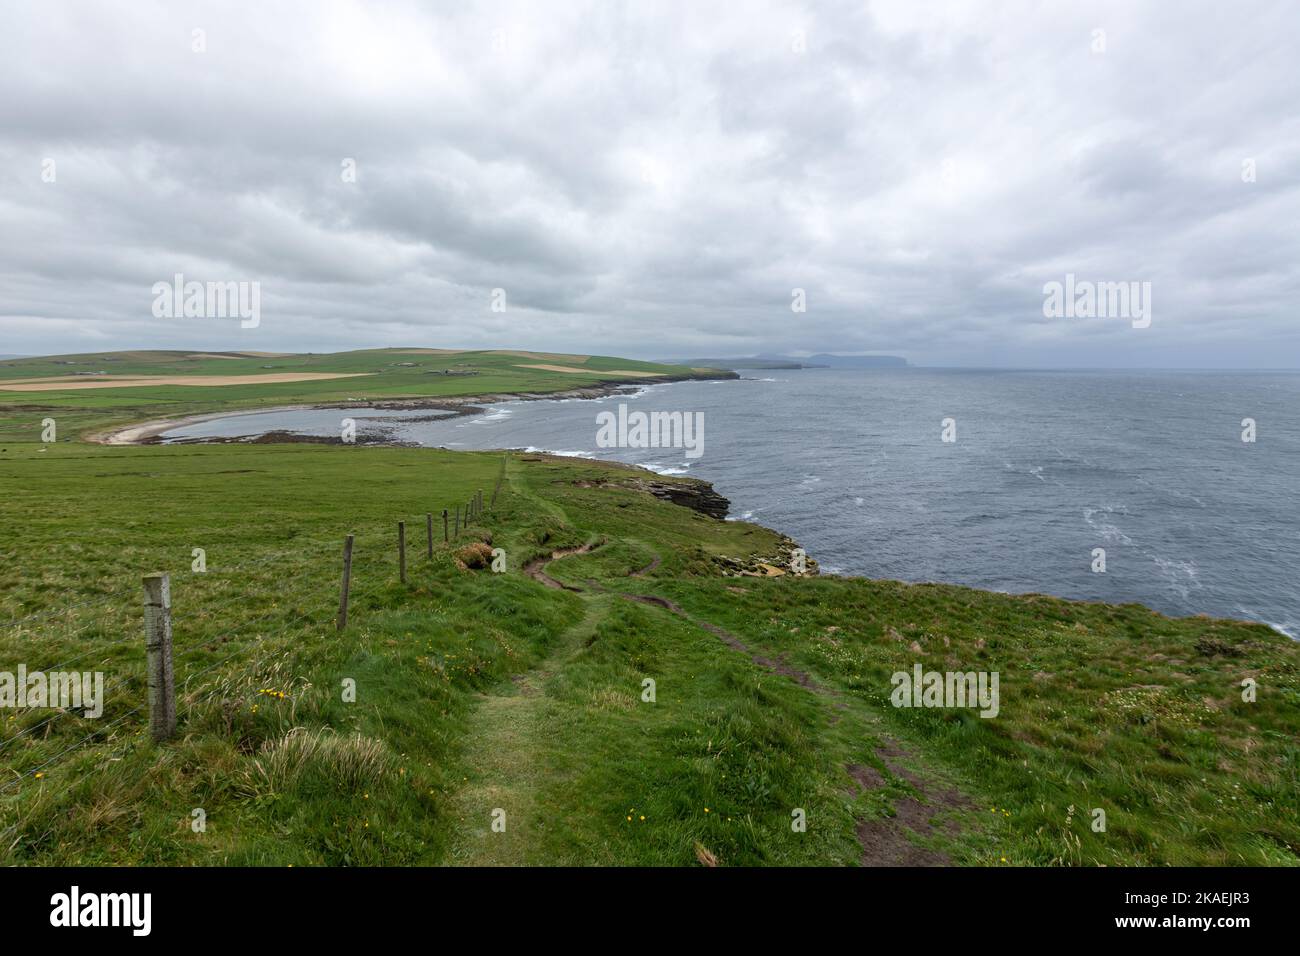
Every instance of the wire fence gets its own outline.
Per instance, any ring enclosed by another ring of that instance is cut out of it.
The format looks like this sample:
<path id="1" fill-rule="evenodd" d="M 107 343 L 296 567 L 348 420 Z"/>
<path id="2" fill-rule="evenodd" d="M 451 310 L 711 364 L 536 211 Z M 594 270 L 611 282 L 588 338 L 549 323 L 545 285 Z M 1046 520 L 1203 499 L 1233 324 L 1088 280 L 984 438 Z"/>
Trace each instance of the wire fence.
<path id="1" fill-rule="evenodd" d="M 174 727 L 177 686 L 189 714 L 229 689 L 222 682 L 209 690 L 207 682 L 237 659 L 257 659 L 259 666 L 295 639 L 344 628 L 335 608 L 352 605 L 363 611 L 392 594 L 393 586 L 405 580 L 406 548 L 415 543 L 415 554 L 450 546 L 494 507 L 506 476 L 504 457 L 488 504 L 481 489 L 464 502 L 424 514 L 410 526 L 418 532 L 398 550 L 397 522 L 361 528 L 348 535 L 351 580 L 341 586 L 342 535 L 293 541 L 293 546 L 228 564 L 214 558 L 212 565 L 174 568 L 140 582 L 104 589 L 89 598 L 0 621 L 0 648 L 21 653 L 29 646 L 58 650 L 59 662 L 0 674 L 0 797 L 11 796 L 27 783 L 80 752 L 112 742 L 115 732 L 131 731 L 126 746 L 142 735 L 138 719 L 149 718 L 152 737 L 160 742 L 171 735 L 157 733 L 159 708 L 170 708 Z M 151 606 L 149 579 L 162 577 L 165 606 Z M 94 688 L 92 700 L 73 692 L 67 700 L 74 679 Z M 95 671 L 68 672 L 70 666 L 92 660 Z M 258 573 L 274 563 L 278 568 L 273 583 Z M 42 718 L 28 725 L 23 720 L 37 713 Z M 73 739 L 64 747 L 55 732 Z M 43 687 L 43 699 L 27 692 Z M 103 669 L 113 671 L 112 680 L 104 680 Z M 428 540 L 419 542 L 421 524 Z M 165 666 L 160 642 L 165 639 Z"/>

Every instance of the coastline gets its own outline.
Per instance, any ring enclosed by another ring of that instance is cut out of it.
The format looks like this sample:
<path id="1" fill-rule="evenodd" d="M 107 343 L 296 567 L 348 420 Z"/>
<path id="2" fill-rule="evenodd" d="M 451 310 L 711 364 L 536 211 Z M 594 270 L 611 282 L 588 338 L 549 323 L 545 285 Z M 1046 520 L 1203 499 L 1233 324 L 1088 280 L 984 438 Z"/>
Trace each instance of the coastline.
<path id="1" fill-rule="evenodd" d="M 741 379 L 736 375 L 662 377 L 631 382 L 618 380 L 549 392 L 494 392 L 452 397 L 418 397 L 360 401 L 332 401 L 234 409 L 139 422 L 81 436 L 83 440 L 110 446 L 160 444 L 160 436 L 179 427 L 230 417 L 290 411 L 335 409 L 443 412 L 440 418 L 483 415 L 493 405 L 508 402 L 586 400 L 634 393 L 647 386 L 689 381 Z M 634 464 L 607 459 L 582 457 L 592 463 L 635 472 L 640 489 L 718 520 L 734 520 L 762 527 L 784 538 L 791 548 L 801 545 L 786 533 L 746 518 L 727 518 L 730 503 L 708 480 L 684 475 L 665 474 Z M 309 443 L 320 444 L 342 444 L 342 439 L 274 430 L 248 435 L 176 439 L 175 444 Z M 1300 640 L 1283 625 L 1257 616 L 1230 616 L 1203 611 L 1170 614 L 1138 601 L 1143 608 L 1168 619 L 1202 617 L 1258 624 L 1291 641 Z M 1114 606 L 1114 602 L 1090 598 L 1071 597 L 1040 589 L 1017 591 L 974 587 L 978 590 L 1014 597 L 1043 596 L 1085 604 Z M 418 443 L 404 442 L 376 433 L 356 443 L 376 447 L 422 447 Z M 503 449 L 537 458 L 571 458 L 562 452 L 529 446 Z M 954 584 L 935 579 L 898 579 L 903 584 Z M 863 574 L 818 571 L 829 576 L 875 580 Z M 784 562 L 767 559 L 773 575 L 787 573 Z M 809 557 L 809 564 L 816 567 L 816 561 Z"/>
<path id="2" fill-rule="evenodd" d="M 330 402 L 259 407 L 149 420 L 81 436 L 85 441 L 110 446 L 160 444 L 160 436 L 178 427 L 235 416 L 303 410 L 344 409 L 425 410 L 448 412 L 444 417 L 471 416 L 485 413 L 488 406 L 505 402 L 560 400 L 589 400 L 634 392 L 649 385 L 671 384 L 684 381 L 740 379 L 738 373 L 714 376 L 664 377 L 636 382 L 612 381 L 553 392 L 490 393 L 446 398 L 416 398 L 358 402 Z M 598 482 L 633 488 L 719 521 L 727 520 L 731 501 L 716 491 L 711 481 L 691 476 L 662 474 L 638 465 L 606 459 L 584 459 L 605 467 L 629 473 L 626 479 Z M 791 550 L 802 546 L 784 532 L 758 525 L 777 536 L 781 543 L 779 549 L 748 561 L 726 560 L 727 573 L 740 577 L 769 577 L 789 574 Z M 304 435 L 275 429 L 252 436 L 230 436 L 176 440 L 175 444 L 289 443 L 341 444 L 341 438 Z M 551 451 L 527 448 L 512 448 L 530 460 L 552 459 L 565 460 L 569 457 Z M 403 447 L 409 444 L 380 437 L 357 443 L 373 446 Z M 807 557 L 808 575 L 821 574 L 817 560 Z"/>
<path id="3" fill-rule="evenodd" d="M 507 402 L 584 399 L 594 399 L 632 392 L 644 386 L 687 381 L 732 380 L 741 377 L 732 371 L 729 375 L 659 376 L 630 382 L 624 379 L 603 381 L 590 385 L 550 392 L 495 392 L 464 396 L 399 398 L 350 402 L 322 402 L 240 408 L 160 419 L 153 419 L 86 433 L 80 436 L 82 440 L 99 445 L 120 446 L 154 444 L 160 436 L 173 429 L 229 417 L 290 411 L 336 409 L 429 410 L 450 412 L 449 416 L 482 414 L 485 406 Z M 186 441 L 185 444 L 222 444 L 241 439 L 211 438 Z M 402 443 L 379 440 L 366 443 L 375 445 L 398 445 Z"/>

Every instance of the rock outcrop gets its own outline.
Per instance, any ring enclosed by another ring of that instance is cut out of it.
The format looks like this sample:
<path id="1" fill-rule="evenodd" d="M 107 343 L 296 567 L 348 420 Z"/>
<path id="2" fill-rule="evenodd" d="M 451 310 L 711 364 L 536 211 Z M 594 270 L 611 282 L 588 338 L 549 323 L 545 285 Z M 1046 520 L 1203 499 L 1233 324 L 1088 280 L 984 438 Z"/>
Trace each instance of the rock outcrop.
<path id="1" fill-rule="evenodd" d="M 637 479 L 630 486 L 646 491 L 658 498 L 692 509 L 719 520 L 723 519 L 728 515 L 730 501 L 715 491 L 711 483 L 700 479 L 685 479 L 677 481 L 662 481 L 654 479 Z"/>
<path id="2" fill-rule="evenodd" d="M 726 576 L 744 576 L 771 577 L 800 574 L 810 576 L 818 575 L 821 571 L 818 562 L 811 557 L 804 555 L 804 570 L 800 572 L 794 570 L 792 558 L 795 550 L 799 547 L 796 541 L 786 536 L 781 536 L 777 546 L 768 552 L 750 555 L 743 558 L 737 558 L 724 555 L 716 555 L 711 558 L 712 562 Z"/>
<path id="3" fill-rule="evenodd" d="M 661 479 L 644 473 L 641 469 L 617 463 L 602 462 L 611 469 L 622 469 L 636 473 L 613 478 L 581 479 L 573 483 L 581 487 L 617 487 L 645 492 L 666 501 L 688 508 L 721 521 L 728 515 L 730 500 L 716 492 L 710 482 L 693 478 Z"/>

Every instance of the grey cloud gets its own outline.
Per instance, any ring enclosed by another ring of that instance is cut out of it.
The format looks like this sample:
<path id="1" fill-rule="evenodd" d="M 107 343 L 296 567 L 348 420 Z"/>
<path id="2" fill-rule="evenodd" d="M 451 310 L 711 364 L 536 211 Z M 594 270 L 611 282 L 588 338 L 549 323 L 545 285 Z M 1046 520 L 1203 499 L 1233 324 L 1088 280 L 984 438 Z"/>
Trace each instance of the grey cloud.
<path id="1" fill-rule="evenodd" d="M 0 353 L 154 346 L 323 350 L 396 344 L 544 348 L 651 357 L 712 351 L 886 351 L 937 364 L 1158 365 L 1300 365 L 1300 336 L 1293 306 L 1300 283 L 1300 72 L 1288 39 L 1300 33 L 1300 10 L 1285 2 L 1057 5 L 884 4 L 496 3 L 457 8 L 411 3 L 54 3 L 11 8 L 0 52 Z M 161 324 L 149 315 L 149 286 L 179 271 L 196 278 L 261 280 L 264 322 L 256 331 L 220 323 Z M 1099 281 L 1151 280 L 1156 310 L 1152 329 L 1136 332 L 1121 322 L 1044 319 L 1041 285 L 1068 272 Z M 809 313 L 790 312 L 792 288 L 807 289 Z M 497 286 L 510 296 L 505 316 L 487 308 Z M 357 161 L 357 183 L 341 181 L 342 160 Z M 57 161 L 57 182 L 41 182 L 43 159 Z M 207 52 L 191 51 L 192 29 L 206 30 Z M 1106 53 L 1090 50 L 1093 29 L 1106 30 Z M 1256 161 L 1257 182 L 1241 182 L 1243 160 Z"/>

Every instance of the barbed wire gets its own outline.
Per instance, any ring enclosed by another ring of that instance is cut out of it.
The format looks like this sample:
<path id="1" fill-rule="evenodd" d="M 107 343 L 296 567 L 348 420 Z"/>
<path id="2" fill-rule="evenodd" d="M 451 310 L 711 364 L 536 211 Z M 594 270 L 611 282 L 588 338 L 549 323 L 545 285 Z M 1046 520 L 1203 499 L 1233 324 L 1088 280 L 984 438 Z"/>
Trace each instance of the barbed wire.
<path id="1" fill-rule="evenodd" d="M 270 635 L 265 635 L 257 638 L 251 645 L 243 644 L 219 660 L 202 668 L 198 671 L 185 677 L 185 684 L 214 670 L 233 659 L 263 644 Z M 273 616 L 276 612 L 270 611 L 251 622 L 244 622 L 239 627 L 214 636 L 176 655 L 177 660 L 186 655 L 202 651 L 205 646 L 249 627 L 253 624 Z M 9 745 L 22 738 L 30 736 L 60 717 L 68 714 L 69 710 L 61 709 L 49 717 L 0 742 L 0 751 L 6 749 Z M 111 693 L 138 679 L 144 675 L 132 674 L 123 677 L 108 685 L 102 692 L 106 701 Z M 285 624 L 275 633 L 286 634 L 295 629 L 292 625 Z"/>
<path id="2" fill-rule="evenodd" d="M 0 742 L 0 752 L 14 742 L 30 735 L 60 717 L 71 714 L 69 709 L 59 708 L 54 714 L 32 726 L 23 730 Z M 103 689 L 104 704 L 107 704 L 109 695 L 114 691 L 137 679 L 138 675 L 133 674 L 120 678 Z"/>
<path id="3" fill-rule="evenodd" d="M 57 664 L 47 665 L 42 668 L 45 672 L 56 671 L 98 653 L 106 652 L 127 643 L 135 643 L 138 639 L 137 635 L 127 635 L 110 641 L 97 643 L 95 647 Z M 240 598 L 236 598 L 215 607 L 203 606 L 197 608 L 196 613 L 210 614 L 227 609 L 240 602 Z M 63 637 L 72 637 L 102 623 L 102 621 L 90 621 Z M 272 608 L 252 620 L 257 621 L 274 615 L 279 608 Z M 203 641 L 206 643 L 228 635 L 224 634 Z M 247 627 L 252 621 L 241 622 L 240 627 Z"/>
<path id="4" fill-rule="evenodd" d="M 140 705 L 103 727 L 98 727 L 75 744 L 61 751 L 50 759 L 20 775 L 3 786 L 0 786 L 0 793 L 4 793 L 21 783 L 24 779 L 42 771 L 73 751 L 79 749 L 95 736 L 107 732 L 127 719 L 145 708 L 146 705 Z"/>
<path id="5" fill-rule="evenodd" d="M 116 592 L 58 608 L 40 612 L 20 618 L 15 618 L 0 624 L 0 630 L 4 630 L 24 624 L 31 621 L 47 619 L 80 608 L 102 604 L 130 593 L 131 588 L 124 588 Z"/>
<path id="6" fill-rule="evenodd" d="M 86 652 L 60 664 L 50 665 L 42 668 L 46 671 L 58 670 L 67 665 L 92 654 L 99 650 L 113 648 L 133 639 L 129 635 L 106 643 L 101 643 Z M 95 626 L 102 625 L 104 621 L 90 621 L 71 632 L 61 636 L 66 639 L 73 637 Z"/>
<path id="7" fill-rule="evenodd" d="M 0 631 L 37 621 L 50 619 L 78 609 L 100 605 L 118 598 L 124 598 L 133 593 L 134 587 L 127 586 L 99 596 L 59 607 L 48 609 L 28 615 L 0 622 Z M 309 556 L 305 550 L 297 547 L 275 552 L 250 561 L 228 566 L 220 566 L 201 572 L 190 572 L 196 575 L 211 575 L 213 579 L 220 580 L 226 575 L 232 575 L 276 561 L 286 560 L 289 556 L 301 558 Z M 308 541 L 308 547 L 320 549 L 320 556 L 324 556 L 330 543 L 324 539 Z M 170 575 L 181 575 L 191 568 L 182 568 L 164 572 Z"/>
<path id="8" fill-rule="evenodd" d="M 250 561 L 193 572 L 193 581 L 227 582 L 232 576 L 276 561 L 299 567 L 323 557 L 342 545 L 323 539 L 312 539 Z M 298 621 L 287 621 L 248 642 L 242 643 L 226 655 L 185 676 L 183 687 L 188 686 L 240 656 L 260 653 L 254 667 L 259 668 L 271 657 L 273 639 L 320 626 L 309 618 Z M 373 527 L 351 532 L 354 542 L 353 571 L 372 569 L 388 574 L 399 562 L 394 552 L 392 532 Z M 0 794 L 6 794 L 24 781 L 113 730 L 148 706 L 142 703 L 102 727 L 98 727 L 33 768 L 0 786 Z M 85 608 L 97 607 L 132 594 L 135 587 L 126 587 L 57 608 L 52 608 L 0 623 L 0 631 L 51 619 Z M 175 656 L 177 661 L 210 648 L 214 643 L 255 627 L 278 614 L 294 613 L 293 607 L 276 607 L 214 635 L 201 639 Z M 235 593 L 214 605 L 211 601 L 213 594 L 191 592 L 196 614 L 215 614 L 247 601 L 247 593 Z M 96 642 L 96 646 L 58 664 L 45 668 L 46 672 L 59 670 L 93 655 L 108 653 L 137 637 L 128 635 L 106 642 Z M 398 582 L 379 577 L 361 588 L 350 587 L 349 601 L 369 602 L 390 590 Z M 28 738 L 71 711 L 63 709 L 0 742 L 0 752 L 21 739 Z M 105 704 L 112 693 L 144 678 L 136 672 L 119 678 L 102 691 Z M 227 689 L 217 686 L 199 698 L 187 703 L 191 709 L 203 705 Z M 106 622 L 102 619 L 85 622 L 63 637 L 68 639 Z M 492 494 L 494 502 L 505 478 L 505 458 Z M 333 595 L 326 591 L 323 606 L 330 609 Z M 458 531 L 469 528 L 467 513 Z M 442 541 L 436 544 L 453 544 L 447 532 Z M 5 831 L 6 836 L 18 827 L 16 823 Z M 440 509 L 424 513 L 440 516 Z M 184 575 L 184 570 L 166 573 Z M 126 605 L 118 610 L 127 613 Z"/>
<path id="9" fill-rule="evenodd" d="M 214 636 L 193 647 L 185 649 L 180 656 L 203 650 L 205 645 L 229 636 L 260 621 L 273 616 L 277 612 L 273 610 L 261 615 L 250 622 L 243 622 L 239 627 Z M 21 738 L 29 736 L 69 712 L 61 709 L 44 720 L 0 742 L 0 752 Z M 223 663 L 227 662 L 247 650 L 247 646 L 241 646 L 214 665 L 202 669 L 196 674 L 187 676 L 187 681 L 208 672 Z M 141 675 L 128 675 L 117 680 L 103 690 L 105 699 L 113 691 L 138 678 Z M 96 649 L 96 651 L 109 649 L 133 638 L 126 638 Z M 51 671 L 67 665 L 59 665 L 45 669 Z M 90 656 L 91 651 L 81 657 Z"/>

